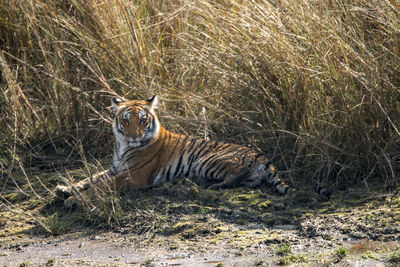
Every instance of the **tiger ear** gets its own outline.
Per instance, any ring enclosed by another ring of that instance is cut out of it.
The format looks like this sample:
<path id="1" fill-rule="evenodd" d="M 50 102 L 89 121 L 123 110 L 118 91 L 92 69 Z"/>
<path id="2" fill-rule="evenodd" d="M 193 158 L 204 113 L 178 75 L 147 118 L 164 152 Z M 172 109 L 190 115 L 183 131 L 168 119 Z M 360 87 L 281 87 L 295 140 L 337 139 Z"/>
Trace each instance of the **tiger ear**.
<path id="1" fill-rule="evenodd" d="M 159 104 L 158 97 L 157 95 L 153 95 L 153 96 L 146 100 L 146 101 L 148 105 L 151 109 L 157 109 L 158 107 L 158 102 Z"/>
<path id="2" fill-rule="evenodd" d="M 118 109 L 120 104 L 124 102 L 126 102 L 126 100 L 119 98 L 113 97 L 111 102 L 112 106 L 113 113 L 114 111 L 115 113 Z"/>

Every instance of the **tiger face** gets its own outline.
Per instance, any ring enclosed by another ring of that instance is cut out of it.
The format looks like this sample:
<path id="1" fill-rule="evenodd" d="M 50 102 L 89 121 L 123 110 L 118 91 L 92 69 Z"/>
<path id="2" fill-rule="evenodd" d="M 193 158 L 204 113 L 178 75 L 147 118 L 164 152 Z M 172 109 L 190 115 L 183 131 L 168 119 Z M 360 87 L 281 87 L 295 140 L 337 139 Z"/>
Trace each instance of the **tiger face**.
<path id="1" fill-rule="evenodd" d="M 115 114 L 113 125 L 113 132 L 118 141 L 131 147 L 137 147 L 146 145 L 156 138 L 158 134 L 160 126 L 157 116 L 155 114 L 155 109 L 157 109 L 158 104 L 158 100 L 157 96 L 154 96 L 146 101 L 138 100 L 129 101 L 124 99 L 114 98 L 112 100 L 112 108 Z"/>

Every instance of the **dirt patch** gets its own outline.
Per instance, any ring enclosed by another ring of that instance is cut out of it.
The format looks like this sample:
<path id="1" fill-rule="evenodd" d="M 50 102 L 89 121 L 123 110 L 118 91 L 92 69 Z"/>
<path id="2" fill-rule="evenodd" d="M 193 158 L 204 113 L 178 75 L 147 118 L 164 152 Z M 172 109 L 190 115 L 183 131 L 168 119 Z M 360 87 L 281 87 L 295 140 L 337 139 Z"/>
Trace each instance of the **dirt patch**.
<path id="1" fill-rule="evenodd" d="M 387 265 L 400 263 L 400 197 L 398 193 L 369 193 L 361 190 L 334 194 L 330 201 L 322 202 L 312 194 L 299 192 L 286 196 L 280 196 L 266 188 L 251 190 L 243 188 L 216 191 L 203 189 L 189 180 L 184 179 L 171 182 L 163 186 L 143 191 L 132 191 L 118 196 L 114 194 L 103 194 L 101 198 L 87 197 L 82 206 L 72 210 L 64 210 L 61 202 L 50 195 L 45 201 L 32 197 L 22 197 L 2 206 L 0 221 L 0 264 L 8 266 L 77 266 L 140 266 L 254 266 L 298 264 L 342 264 L 346 263 L 372 266 L 382 263 Z M 11 212 L 10 208 L 25 207 L 22 213 Z"/>

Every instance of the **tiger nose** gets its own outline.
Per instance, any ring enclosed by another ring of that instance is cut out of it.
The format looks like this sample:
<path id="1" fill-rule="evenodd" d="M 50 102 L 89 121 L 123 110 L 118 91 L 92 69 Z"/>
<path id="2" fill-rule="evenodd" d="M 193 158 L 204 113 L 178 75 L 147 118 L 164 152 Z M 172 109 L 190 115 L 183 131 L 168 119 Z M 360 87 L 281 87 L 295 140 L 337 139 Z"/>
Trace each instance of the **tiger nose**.
<path id="1" fill-rule="evenodd" d="M 141 136 L 142 135 L 140 130 L 138 127 L 135 132 L 135 136 L 136 138 Z"/>

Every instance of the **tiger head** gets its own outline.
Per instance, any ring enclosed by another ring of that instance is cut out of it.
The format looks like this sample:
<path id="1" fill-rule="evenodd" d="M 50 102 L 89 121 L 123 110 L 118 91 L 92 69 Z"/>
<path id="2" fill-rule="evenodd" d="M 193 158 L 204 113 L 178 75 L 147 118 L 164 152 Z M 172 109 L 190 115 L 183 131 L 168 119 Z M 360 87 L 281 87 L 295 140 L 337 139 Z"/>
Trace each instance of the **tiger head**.
<path id="1" fill-rule="evenodd" d="M 112 109 L 115 114 L 113 125 L 113 130 L 116 140 L 132 147 L 137 147 L 149 145 L 156 140 L 160 130 L 160 124 L 156 114 L 154 113 L 158 106 L 158 96 L 154 96 L 146 100 L 128 100 L 117 98 L 112 98 Z"/>

